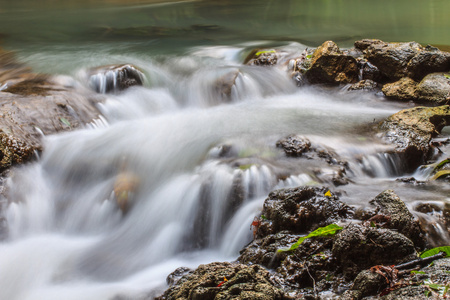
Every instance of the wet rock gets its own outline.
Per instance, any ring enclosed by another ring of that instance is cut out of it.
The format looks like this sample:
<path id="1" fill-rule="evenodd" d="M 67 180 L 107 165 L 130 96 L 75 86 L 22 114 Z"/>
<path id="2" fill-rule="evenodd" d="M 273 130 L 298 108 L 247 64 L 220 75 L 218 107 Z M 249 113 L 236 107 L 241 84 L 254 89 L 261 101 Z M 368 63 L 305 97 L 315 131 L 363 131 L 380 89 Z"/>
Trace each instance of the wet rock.
<path id="1" fill-rule="evenodd" d="M 422 248 L 425 246 L 425 240 L 424 235 L 417 220 L 416 220 L 403 201 L 395 194 L 393 190 L 385 190 L 368 203 L 376 206 L 376 214 L 388 217 L 387 228 L 396 230 L 412 240 L 417 247 Z"/>
<path id="2" fill-rule="evenodd" d="M 256 239 L 242 250 L 241 249 L 240 255 L 237 261 L 246 264 L 259 264 L 271 269 L 274 269 L 278 267 L 283 259 L 285 259 L 287 254 L 277 253 L 278 249 L 291 247 L 290 246 L 299 240 L 299 235 L 290 234 L 286 231 L 282 231 L 278 233 L 268 235 L 263 238 Z M 311 240 L 306 240 L 304 245 L 311 245 Z"/>
<path id="3" fill-rule="evenodd" d="M 428 74 L 438 72 L 446 72 L 450 70 L 450 53 L 441 51 L 437 48 L 429 46 L 425 47 L 426 48 L 421 48 L 419 52 L 409 61 L 407 67 L 410 77 L 416 80 L 420 80 Z"/>
<path id="4" fill-rule="evenodd" d="M 368 227 L 360 225 L 350 225 L 343 230 L 337 235 L 333 245 L 332 251 L 333 255 L 341 266 L 345 275 L 352 277 L 359 273 L 360 271 L 376 265 L 391 265 L 410 260 L 417 257 L 413 242 L 400 233 L 389 229 L 383 229 L 372 227 Z"/>
<path id="5" fill-rule="evenodd" d="M 387 77 L 392 80 L 398 80 L 408 75 L 408 69 L 407 71 L 408 62 L 418 53 L 421 48 L 421 45 L 415 42 L 405 43 L 386 43 L 377 41 L 372 43 L 365 48 L 365 58 L 373 64 Z"/>
<path id="6" fill-rule="evenodd" d="M 377 67 L 365 59 L 361 58 L 359 59 L 358 60 L 358 67 L 360 71 L 361 79 L 366 80 L 371 80 L 377 82 L 385 82 L 387 79 L 380 71 Z"/>
<path id="7" fill-rule="evenodd" d="M 398 80 L 404 77 L 409 77 L 415 80 L 420 80 L 425 76 L 430 73 L 448 71 L 450 68 L 450 53 L 444 52 L 432 47 L 424 47 L 415 42 L 401 43 L 388 43 L 378 40 L 364 40 L 355 42 L 355 47 L 364 51 L 366 59 L 378 68 L 382 74 L 391 80 Z"/>
<path id="8" fill-rule="evenodd" d="M 386 279 L 381 275 L 377 273 L 373 272 L 369 270 L 364 270 L 359 273 L 355 279 L 353 284 L 350 290 L 346 291 L 346 295 L 350 295 L 354 294 L 355 299 L 360 299 L 363 297 L 379 294 L 383 289 L 387 287 Z M 350 298 L 344 298 L 345 299 L 352 299 Z"/>
<path id="9" fill-rule="evenodd" d="M 115 178 L 114 186 L 113 190 L 115 199 L 118 206 L 123 213 L 126 213 L 132 204 L 132 199 L 133 201 L 134 196 L 137 191 L 140 184 L 140 178 L 134 173 L 126 170 L 122 170 Z"/>
<path id="10" fill-rule="evenodd" d="M 299 135 L 290 135 L 286 137 L 281 139 L 276 142 L 276 146 L 283 149 L 287 156 L 296 157 L 303 157 L 309 159 L 321 159 L 326 161 L 330 165 L 337 165 L 347 167 L 348 165 L 347 161 L 342 161 L 335 152 L 319 144 L 313 144 L 306 138 Z"/>
<path id="11" fill-rule="evenodd" d="M 417 94 L 416 90 L 417 84 L 414 80 L 407 77 L 405 77 L 395 82 L 386 84 L 382 87 L 382 91 L 386 97 L 397 100 L 408 101 L 412 101 L 417 99 Z"/>
<path id="12" fill-rule="evenodd" d="M 351 85 L 348 89 L 349 90 L 360 90 L 373 91 L 378 89 L 378 83 L 374 81 L 369 79 L 364 79 L 366 80 L 362 80 L 356 83 Z"/>
<path id="13" fill-rule="evenodd" d="M 413 101 L 418 103 L 422 103 L 434 106 L 444 104 L 450 101 L 450 75 L 443 73 L 434 73 L 427 75 L 419 84 L 409 77 L 405 77 L 393 83 L 389 83 L 384 85 L 382 90 L 386 97 L 397 100 L 408 101 Z"/>
<path id="14" fill-rule="evenodd" d="M 381 40 L 375 39 L 362 39 L 364 40 L 355 41 L 354 45 L 356 49 L 358 49 L 362 51 L 366 50 L 369 46 L 378 45 L 382 45 L 386 43 Z"/>
<path id="15" fill-rule="evenodd" d="M 353 83 L 358 82 L 358 68 L 356 59 L 351 56 L 343 54 L 335 43 L 331 41 L 327 41 L 317 48 L 312 57 L 311 62 L 311 67 L 306 71 L 305 76 L 310 83 L 323 83 L 330 84 Z"/>
<path id="16" fill-rule="evenodd" d="M 34 151 L 42 151 L 41 139 L 43 135 L 48 135 L 63 131 L 67 131 L 82 127 L 100 115 L 95 105 L 100 99 L 68 86 L 54 82 L 51 78 L 34 74 L 22 74 L 19 82 L 15 77 L 11 80 L 8 88 L 0 92 L 0 125 L 2 141 L 0 147 L 2 153 L 0 169 L 4 169 L 14 164 L 29 161 L 33 156 Z"/>
<path id="17" fill-rule="evenodd" d="M 244 64 L 250 65 L 265 66 L 272 66 L 278 63 L 278 57 L 279 56 L 276 50 L 272 49 L 255 49 L 248 55 L 244 61 Z"/>
<path id="18" fill-rule="evenodd" d="M 34 148 L 30 146 L 25 142 L 3 132 L 0 132 L 0 170 L 2 171 L 6 169 L 15 164 L 20 164 L 31 160 L 34 155 Z"/>
<path id="19" fill-rule="evenodd" d="M 257 235 L 263 237 L 269 234 L 274 234 L 283 230 L 287 230 L 293 233 L 305 233 L 322 226 L 325 226 L 340 220 L 350 218 L 353 213 L 352 208 L 340 201 L 336 195 L 328 196 L 323 195 L 329 190 L 323 187 L 300 187 L 276 190 L 270 193 L 265 201 L 262 213 L 266 218 L 262 221 Z"/>
<path id="20" fill-rule="evenodd" d="M 212 299 L 220 300 L 231 299 L 258 299 L 262 300 L 279 299 L 283 299 L 287 298 L 280 286 L 276 284 L 270 273 L 258 265 L 248 266 L 240 264 L 228 263 L 216 263 L 201 265 L 194 271 L 184 276 L 173 286 L 172 286 L 159 297 L 156 297 L 157 300 L 170 299 L 178 300 L 183 299 L 197 300 Z"/>
<path id="21" fill-rule="evenodd" d="M 381 137 L 395 146 L 395 151 L 404 156 L 405 167 L 406 171 L 411 171 L 424 162 L 429 154 L 431 138 L 435 136 L 441 131 L 443 127 L 450 125 L 450 105 L 435 107 L 417 107 L 403 110 L 391 116 L 380 124 L 379 128 L 381 132 Z"/>
<path id="22" fill-rule="evenodd" d="M 300 136 L 292 135 L 291 135 L 276 142 L 276 146 L 282 148 L 285 152 L 287 156 L 302 156 L 302 154 L 309 151 L 311 146 L 311 142 L 306 138 Z"/>
<path id="23" fill-rule="evenodd" d="M 434 287 L 441 286 L 441 292 L 450 281 L 450 258 L 446 258 L 437 260 L 436 260 L 430 265 L 419 270 L 420 272 L 413 275 L 409 280 L 416 284 L 391 291 L 388 295 L 382 297 L 380 298 L 386 300 L 409 299 L 441 299 L 443 298 L 436 289 L 431 288 L 429 285 L 434 283 Z"/>
<path id="24" fill-rule="evenodd" d="M 89 71 L 89 84 L 92 89 L 97 92 L 101 94 L 118 92 L 126 89 L 132 86 L 142 86 L 144 78 L 144 74 L 136 67 L 132 65 L 128 64 L 122 65 L 113 65 L 97 67 Z"/>
<path id="25" fill-rule="evenodd" d="M 169 274 L 166 280 L 166 281 L 169 286 L 173 286 L 174 285 L 184 276 L 193 271 L 193 270 L 190 269 L 186 267 L 180 267 L 176 269 L 176 270 Z"/>
<path id="26" fill-rule="evenodd" d="M 433 73 L 424 77 L 421 82 L 417 85 L 416 90 L 418 101 L 432 104 L 433 105 L 437 105 L 446 104 L 450 103 L 450 74 L 446 73 Z"/>
<path id="27" fill-rule="evenodd" d="M 423 202 L 417 204 L 414 209 L 415 211 L 419 212 L 418 217 L 419 221 L 427 239 L 429 246 L 432 247 L 446 246 L 450 240 L 450 204 L 446 203 L 436 202 Z"/>
<path id="28" fill-rule="evenodd" d="M 277 271 L 284 279 L 286 283 L 296 286 L 300 288 L 313 287 L 315 283 L 337 275 L 333 272 L 338 270 L 335 260 L 332 255 L 331 250 L 333 238 L 324 237 L 307 240 L 290 255 L 286 255 L 277 269 Z"/>
<path id="29" fill-rule="evenodd" d="M 231 101 L 233 87 L 235 86 L 236 80 L 240 74 L 239 70 L 233 70 L 220 77 L 216 80 L 214 84 L 214 88 L 217 94 L 223 99 L 227 101 Z"/>

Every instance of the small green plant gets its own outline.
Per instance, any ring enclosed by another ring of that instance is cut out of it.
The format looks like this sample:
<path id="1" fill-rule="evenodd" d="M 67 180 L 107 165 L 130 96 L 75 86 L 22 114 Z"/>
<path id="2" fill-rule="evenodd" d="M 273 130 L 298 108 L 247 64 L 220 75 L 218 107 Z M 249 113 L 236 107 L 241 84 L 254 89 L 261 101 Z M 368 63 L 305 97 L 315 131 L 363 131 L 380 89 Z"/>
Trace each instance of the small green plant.
<path id="1" fill-rule="evenodd" d="M 339 231 L 343 229 L 343 228 L 335 224 L 330 224 L 330 225 L 323 227 L 321 227 L 308 234 L 307 236 L 299 238 L 299 240 L 288 248 L 281 248 L 277 250 L 278 253 L 290 251 L 292 251 L 298 248 L 301 243 L 308 238 L 326 236 L 330 236 L 334 235 Z"/>
<path id="2" fill-rule="evenodd" d="M 274 50 L 261 50 L 263 51 L 259 51 L 254 55 L 257 56 L 258 56 L 262 54 L 271 53 L 276 53 L 276 51 Z"/>
<path id="3" fill-rule="evenodd" d="M 69 127 L 71 127 L 71 124 L 70 123 L 66 118 L 62 117 L 60 119 L 61 122 Z"/>

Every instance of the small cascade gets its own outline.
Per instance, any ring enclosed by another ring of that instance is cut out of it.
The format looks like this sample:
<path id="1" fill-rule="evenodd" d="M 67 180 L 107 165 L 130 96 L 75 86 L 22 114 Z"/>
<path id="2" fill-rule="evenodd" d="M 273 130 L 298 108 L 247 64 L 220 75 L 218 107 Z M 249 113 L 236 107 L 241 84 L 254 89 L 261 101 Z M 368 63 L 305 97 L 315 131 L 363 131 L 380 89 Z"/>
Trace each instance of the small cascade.
<path id="1" fill-rule="evenodd" d="M 382 152 L 380 153 L 365 155 L 358 161 L 364 173 L 372 177 L 379 177 L 384 178 L 389 177 L 400 176 L 403 172 L 403 165 L 401 157 L 397 154 L 393 153 Z"/>
<path id="2" fill-rule="evenodd" d="M 115 93 L 125 89 L 132 86 L 138 85 L 142 85 L 145 77 L 143 73 L 133 66 L 128 64 L 115 66 L 115 65 L 99 67 L 89 71 L 89 86 L 94 90 L 99 93 L 103 94 L 110 93 Z"/>

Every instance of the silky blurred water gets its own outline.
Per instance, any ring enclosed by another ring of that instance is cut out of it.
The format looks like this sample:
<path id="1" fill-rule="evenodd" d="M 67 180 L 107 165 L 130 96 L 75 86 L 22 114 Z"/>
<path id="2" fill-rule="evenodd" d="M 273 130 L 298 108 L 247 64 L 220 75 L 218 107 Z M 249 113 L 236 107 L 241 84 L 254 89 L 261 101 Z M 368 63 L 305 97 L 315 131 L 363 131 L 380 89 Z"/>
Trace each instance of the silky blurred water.
<path id="1" fill-rule="evenodd" d="M 202 263 L 233 260 L 253 236 L 249 227 L 254 217 L 260 214 L 265 197 L 272 189 L 310 184 L 324 185 L 340 192 L 342 200 L 356 207 L 364 206 L 384 189 L 393 188 L 410 208 L 422 201 L 448 202 L 449 188 L 445 183 L 435 182 L 423 187 L 396 182 L 397 178 L 407 176 L 397 157 L 387 154 L 391 148 L 374 138 L 372 128 L 381 120 L 411 104 L 390 102 L 379 95 L 336 88 L 297 87 L 282 64 L 273 68 L 245 66 L 241 63 L 252 48 L 263 45 L 275 46 L 293 58 L 305 49 L 331 39 L 346 47 L 359 38 L 376 38 L 399 41 L 415 40 L 422 43 L 450 44 L 446 30 L 450 24 L 446 14 L 450 5 L 446 1 L 184 1 L 158 4 L 141 1 L 19 1 L 0 1 L 0 46 L 16 51 L 18 58 L 40 72 L 66 76 L 57 78 L 77 88 L 89 88 L 90 67 L 131 62 L 143 73 L 145 85 L 107 96 L 98 106 L 104 117 L 78 131 L 45 137 L 45 150 L 38 161 L 14 170 L 6 185 L 8 200 L 3 213 L 7 226 L 7 237 L 0 245 L 0 299 L 106 299 L 150 299 L 166 288 L 165 276 L 180 266 L 195 268 Z M 290 134 L 299 134 L 348 162 L 349 185 L 334 187 L 330 177 L 336 170 L 324 161 L 286 157 L 275 141 Z M 136 180 L 138 187 L 130 197 L 130 204 L 126 214 L 120 210 L 113 196 L 114 184 L 123 174 Z M 217 81 L 229 74 L 236 74 L 236 80 L 227 97 L 217 91 Z M 450 237 L 441 231 L 443 241 Z"/>

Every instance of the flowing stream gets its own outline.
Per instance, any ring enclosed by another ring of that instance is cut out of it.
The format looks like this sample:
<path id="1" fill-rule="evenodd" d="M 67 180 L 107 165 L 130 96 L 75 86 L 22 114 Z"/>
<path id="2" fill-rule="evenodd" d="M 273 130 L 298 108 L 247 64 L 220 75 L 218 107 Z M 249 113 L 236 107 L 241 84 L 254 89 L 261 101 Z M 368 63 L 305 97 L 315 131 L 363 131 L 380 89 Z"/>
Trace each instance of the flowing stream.
<path id="1" fill-rule="evenodd" d="M 78 131 L 45 137 L 45 149 L 38 161 L 14 170 L 6 185 L 10 203 L 2 202 L 8 236 L 0 245 L 0 299 L 20 300 L 59 299 L 148 299 L 166 289 L 166 276 L 180 266 L 195 268 L 202 263 L 236 260 L 240 250 L 253 239 L 249 227 L 254 217 L 260 214 L 265 197 L 272 189 L 310 184 L 320 184 L 342 193 L 341 199 L 351 205 L 363 206 L 385 189 L 392 188 L 412 209 L 418 202 L 429 201 L 444 204 L 450 201 L 448 184 L 436 182 L 425 188 L 396 181 L 400 177 L 407 177 L 397 157 L 386 154 L 390 148 L 373 138 L 370 128 L 384 118 L 410 105 L 390 102 L 378 95 L 335 88 L 307 87 L 298 88 L 286 72 L 286 67 L 272 68 L 243 66 L 242 60 L 255 43 L 230 42 L 217 45 L 196 41 L 166 54 L 144 54 L 142 40 L 135 49 L 123 48 L 113 51 L 118 42 L 91 45 L 67 52 L 72 44 L 50 45 L 32 50 L 14 39 L 9 46 L 20 48 L 19 57 L 41 71 L 64 75 L 61 79 L 83 88 L 88 87 L 87 69 L 96 65 L 115 63 L 132 63 L 145 73 L 144 86 L 109 95 L 99 107 L 104 117 Z M 323 161 L 286 157 L 282 149 L 276 147 L 276 141 L 290 134 L 300 134 L 348 163 L 349 185 L 334 187 L 330 176 L 337 170 Z M 124 173 L 137 184 L 126 212 L 119 210 L 113 195 L 113 189 L 120 175 Z M 217 79 L 237 72 L 237 78 L 228 98 L 216 92 Z M 302 52 L 307 46 L 293 41 L 278 45 L 293 57 Z M 448 232 L 440 232 L 442 241 L 449 242 Z M 418 170 L 416 176 L 426 178 L 427 174 Z M 57 59 L 58 65 L 48 64 Z M 169 47 L 167 39 L 162 46 Z"/>

